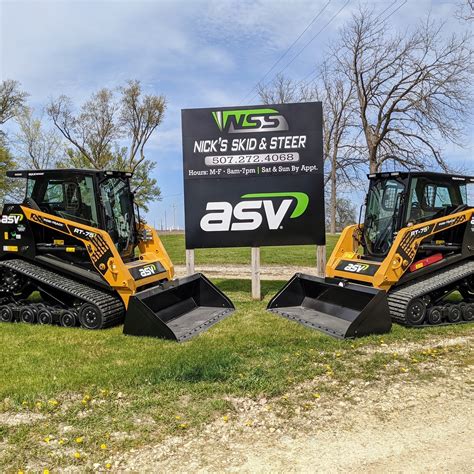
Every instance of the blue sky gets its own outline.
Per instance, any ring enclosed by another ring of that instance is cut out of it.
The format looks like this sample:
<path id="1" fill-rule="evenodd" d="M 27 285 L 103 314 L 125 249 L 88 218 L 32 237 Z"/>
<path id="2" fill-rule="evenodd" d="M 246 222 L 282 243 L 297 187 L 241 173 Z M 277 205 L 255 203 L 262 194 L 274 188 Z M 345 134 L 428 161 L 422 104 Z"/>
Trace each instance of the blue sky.
<path id="1" fill-rule="evenodd" d="M 162 191 L 163 201 L 152 204 L 147 220 L 159 227 L 166 211 L 168 224 L 172 223 L 173 205 L 176 205 L 177 225 L 184 226 L 180 110 L 184 108 L 238 105 L 256 83 L 292 43 L 329 0 L 295 0 L 185 1 L 85 1 L 66 0 L 8 1 L 0 0 L 0 79 L 17 79 L 30 94 L 30 103 L 39 112 L 53 95 L 67 94 L 79 104 L 98 88 L 120 86 L 128 79 L 139 79 L 146 91 L 166 95 L 168 107 L 163 124 L 148 145 L 147 156 L 157 162 L 156 176 Z M 331 0 L 325 11 L 268 77 L 269 79 L 286 65 L 321 29 L 325 28 L 283 72 L 298 80 L 307 77 L 338 30 L 357 7 L 357 1 Z M 402 5 L 391 18 L 394 28 L 405 28 L 430 12 L 432 17 L 447 20 L 447 29 L 452 32 L 463 27 L 453 16 L 457 1 L 392 0 L 369 2 L 378 13 L 388 8 L 384 16 Z M 447 145 L 446 152 L 464 166 L 474 170 L 472 140 L 470 148 L 463 150 Z M 253 103 L 258 100 L 251 93 L 245 103 Z"/>

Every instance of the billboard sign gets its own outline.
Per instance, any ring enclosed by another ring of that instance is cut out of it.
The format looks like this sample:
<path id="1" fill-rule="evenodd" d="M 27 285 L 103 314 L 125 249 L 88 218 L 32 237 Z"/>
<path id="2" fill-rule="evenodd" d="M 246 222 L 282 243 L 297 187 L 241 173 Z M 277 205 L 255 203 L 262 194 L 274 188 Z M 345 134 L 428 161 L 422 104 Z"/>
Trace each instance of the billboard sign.
<path id="1" fill-rule="evenodd" d="M 322 111 L 321 102 L 291 104 L 182 110 L 183 153 L 186 233 L 186 249 L 198 248 L 308 244 L 325 245 L 325 226 L 322 138 Z"/>

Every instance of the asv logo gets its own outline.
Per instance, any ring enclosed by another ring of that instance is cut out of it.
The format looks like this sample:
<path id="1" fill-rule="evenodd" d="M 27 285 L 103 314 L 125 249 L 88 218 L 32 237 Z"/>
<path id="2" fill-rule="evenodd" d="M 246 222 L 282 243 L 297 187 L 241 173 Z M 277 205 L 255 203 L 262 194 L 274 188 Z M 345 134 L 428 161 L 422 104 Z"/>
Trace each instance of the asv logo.
<path id="1" fill-rule="evenodd" d="M 268 108 L 261 108 L 257 109 L 238 110 L 216 111 L 211 113 L 218 127 L 221 132 L 225 131 L 229 133 L 248 133 L 278 131 L 285 131 L 289 130 L 288 123 L 284 116 L 280 114 L 277 110 Z"/>
<path id="2" fill-rule="evenodd" d="M 154 275 L 156 272 L 156 266 L 153 264 L 140 268 L 139 269 L 139 273 L 142 278 Z"/>
<path id="3" fill-rule="evenodd" d="M 361 264 L 355 263 L 357 264 L 351 263 L 344 268 L 344 270 L 349 272 L 360 273 L 365 271 L 369 269 L 369 265 L 367 264 Z"/>
<path id="4" fill-rule="evenodd" d="M 23 215 L 21 214 L 12 214 L 8 215 L 2 215 L 1 218 L 0 222 L 3 224 L 17 224 L 22 221 L 23 217 Z"/>
<path id="5" fill-rule="evenodd" d="M 305 193 L 297 192 L 282 193 L 267 193 L 247 194 L 240 197 L 246 201 L 240 201 L 234 208 L 230 202 L 209 202 L 206 207 L 206 211 L 212 211 L 203 216 L 200 222 L 201 229 L 207 232 L 232 231 L 252 231 L 258 229 L 263 223 L 265 215 L 267 227 L 271 230 L 275 230 L 279 229 L 283 220 L 288 213 L 290 208 L 295 201 L 296 204 L 289 218 L 297 218 L 303 214 L 306 210 L 309 202 L 309 198 Z M 274 198 L 284 198 L 276 208 Z"/>

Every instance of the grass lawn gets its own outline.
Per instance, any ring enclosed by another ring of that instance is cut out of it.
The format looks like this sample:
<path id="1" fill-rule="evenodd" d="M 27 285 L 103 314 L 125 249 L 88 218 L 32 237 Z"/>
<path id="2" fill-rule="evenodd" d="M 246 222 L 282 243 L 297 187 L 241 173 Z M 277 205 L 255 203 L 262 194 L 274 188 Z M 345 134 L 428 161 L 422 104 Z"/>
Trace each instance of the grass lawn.
<path id="1" fill-rule="evenodd" d="M 307 245 L 303 246 L 291 246 L 261 247 L 261 261 L 262 265 L 306 266 L 315 266 L 316 258 L 316 250 L 314 245 Z M 217 263 L 228 264 L 250 264 L 250 248 L 221 248 L 219 249 L 196 249 L 195 256 L 196 264 L 213 264 Z M 174 264 L 179 265 L 185 264 L 185 243 L 184 234 L 162 234 L 160 237 L 170 257 Z M 340 235 L 327 235 L 327 257 L 329 257 Z"/>
<path id="2" fill-rule="evenodd" d="M 473 324 L 421 330 L 406 329 L 395 325 L 390 334 L 345 341 L 336 340 L 264 311 L 268 300 L 281 286 L 281 282 L 263 282 L 264 302 L 253 302 L 249 300 L 250 282 L 239 280 L 219 280 L 217 285 L 232 298 L 238 309 L 232 316 L 190 341 L 182 344 L 161 340 L 123 336 L 121 327 L 96 332 L 77 329 L 19 324 L 0 324 L 1 377 L 0 388 L 0 471 L 49 469 L 74 465 L 84 469 L 97 462 L 103 468 L 123 451 L 152 442 L 158 442 L 166 436 L 192 429 L 217 417 L 232 416 L 232 405 L 228 397 L 271 397 L 291 392 L 293 385 L 319 377 L 336 379 L 345 382 L 355 377 L 370 380 L 385 377 L 389 361 L 393 360 L 393 354 L 376 353 L 362 364 L 358 363 L 361 350 L 371 346 L 389 345 L 395 342 L 429 339 L 435 335 L 451 336 L 472 333 Z M 399 362 L 415 373 L 417 369 L 413 362 L 413 354 L 399 355 Z M 27 417 L 28 422 L 14 425 L 5 421 L 7 416 Z M 331 389 L 322 382 L 319 391 L 323 394 Z M 419 353 L 417 362 L 431 356 Z"/>

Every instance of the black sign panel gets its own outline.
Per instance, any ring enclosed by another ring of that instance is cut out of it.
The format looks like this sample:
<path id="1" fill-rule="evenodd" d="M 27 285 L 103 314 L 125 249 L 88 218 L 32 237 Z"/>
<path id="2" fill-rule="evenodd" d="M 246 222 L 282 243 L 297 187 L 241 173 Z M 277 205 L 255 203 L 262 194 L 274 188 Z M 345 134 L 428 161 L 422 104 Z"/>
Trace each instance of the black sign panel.
<path id="1" fill-rule="evenodd" d="M 322 139 L 322 112 L 321 103 L 300 103 L 292 104 L 182 110 L 185 207 L 186 233 L 186 249 L 240 246 L 257 246 L 307 244 L 325 245 L 325 226 Z"/>

